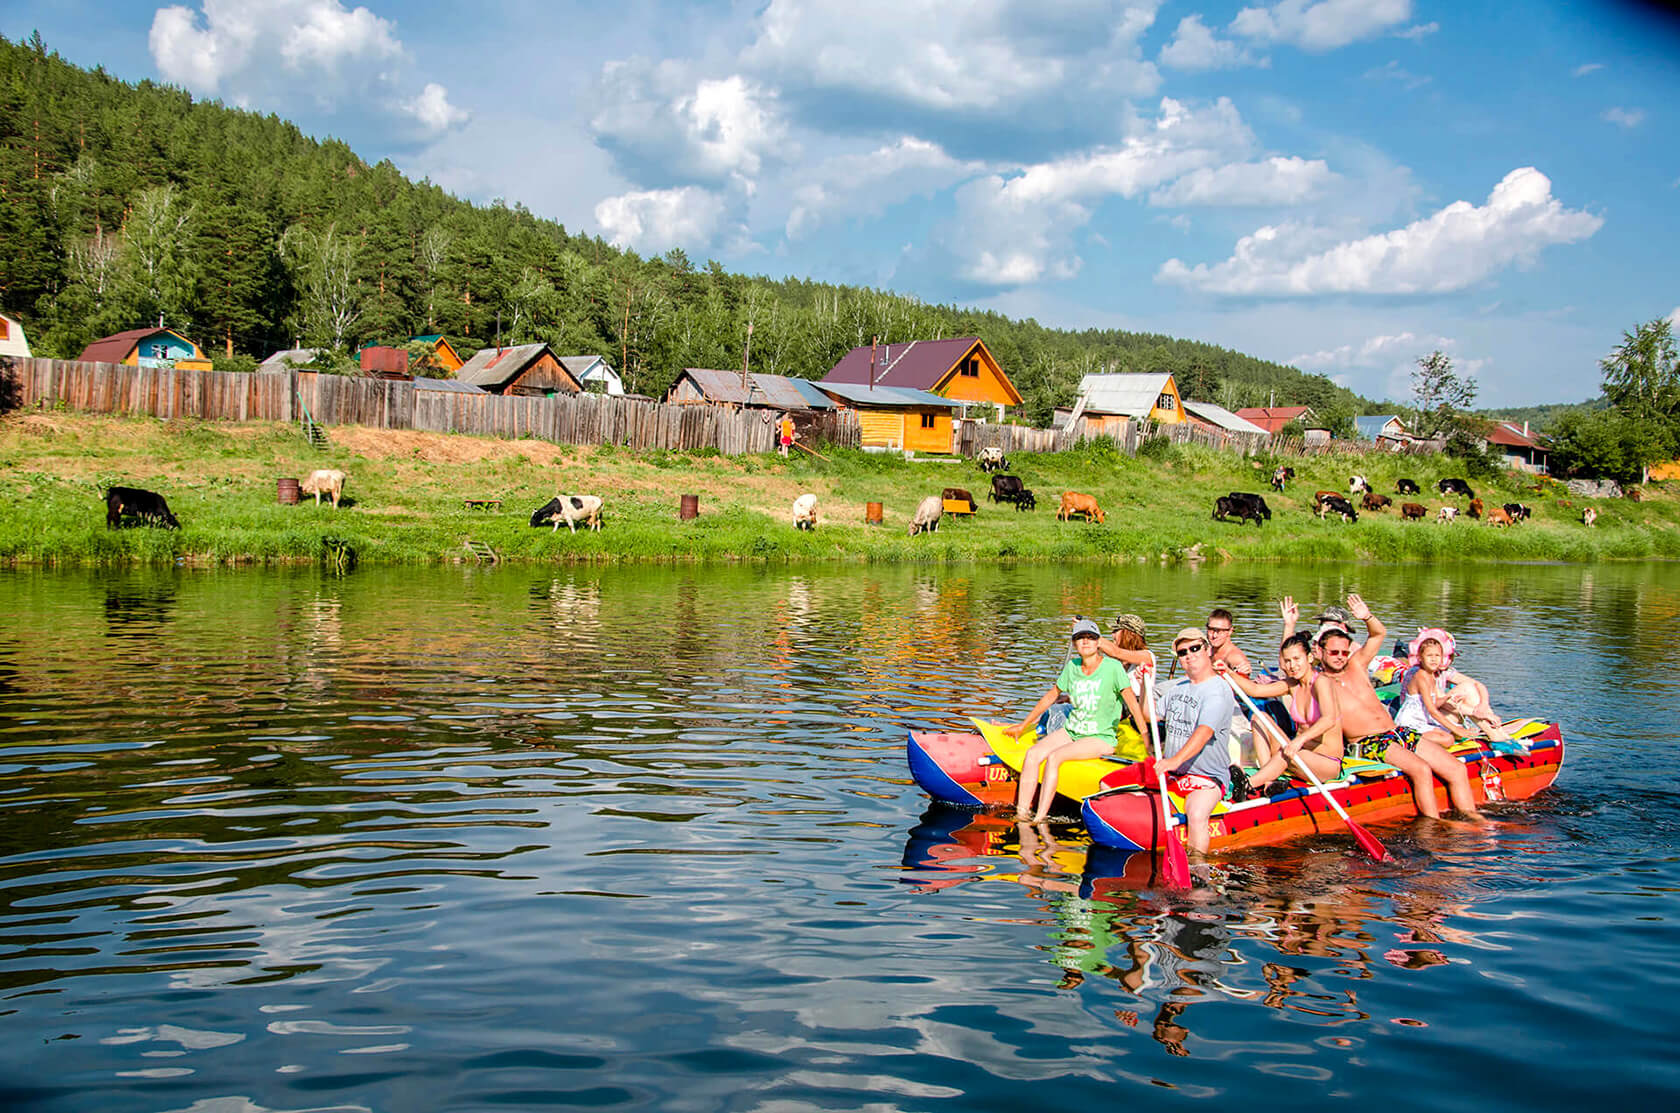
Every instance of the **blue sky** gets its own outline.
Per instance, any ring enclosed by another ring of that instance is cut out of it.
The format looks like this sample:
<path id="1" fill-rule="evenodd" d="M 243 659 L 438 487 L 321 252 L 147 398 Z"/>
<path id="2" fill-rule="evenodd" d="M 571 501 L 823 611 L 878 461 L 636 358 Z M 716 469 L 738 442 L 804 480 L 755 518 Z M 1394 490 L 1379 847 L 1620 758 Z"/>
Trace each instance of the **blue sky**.
<path id="1" fill-rule="evenodd" d="M 475 5 L 333 0 L 196 0 L 183 4 L 0 0 L 0 32 L 17 41 L 35 29 L 66 58 L 129 79 L 152 78 L 290 119 L 478 202 L 498 197 L 650 255 L 677 246 L 736 270 L 883 286 L 933 302 L 980 305 L 1063 328 L 1118 327 L 1198 338 L 1327 374 L 1371 397 L 1407 398 L 1412 360 L 1438 346 L 1479 380 L 1483 405 L 1580 400 L 1597 392 L 1599 358 L 1638 322 L 1680 313 L 1680 146 L 1673 141 L 1680 94 L 1680 25 L 1639 4 L 1452 4 L 1415 0 L 1290 0 L 1233 4 L 1017 0 L 757 0 L 753 3 L 620 2 L 611 6 L 481 0 Z"/>

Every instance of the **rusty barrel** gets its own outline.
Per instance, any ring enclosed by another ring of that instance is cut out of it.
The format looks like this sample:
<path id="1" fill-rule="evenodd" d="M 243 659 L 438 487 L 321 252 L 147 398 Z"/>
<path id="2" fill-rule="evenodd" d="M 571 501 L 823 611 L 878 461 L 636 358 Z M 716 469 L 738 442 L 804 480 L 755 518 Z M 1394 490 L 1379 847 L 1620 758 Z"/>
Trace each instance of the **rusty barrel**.
<path id="1" fill-rule="evenodd" d="M 679 513 L 679 519 L 684 521 L 691 520 L 697 517 L 699 513 L 699 499 L 697 494 L 684 494 L 680 496 Z"/>
<path id="2" fill-rule="evenodd" d="M 300 487 L 298 478 L 282 477 L 277 479 L 277 497 L 279 505 L 297 505 L 300 500 Z"/>
<path id="3" fill-rule="evenodd" d="M 879 526 L 883 524 L 883 503 L 876 501 L 866 502 L 866 514 L 865 521 L 867 525 Z"/>

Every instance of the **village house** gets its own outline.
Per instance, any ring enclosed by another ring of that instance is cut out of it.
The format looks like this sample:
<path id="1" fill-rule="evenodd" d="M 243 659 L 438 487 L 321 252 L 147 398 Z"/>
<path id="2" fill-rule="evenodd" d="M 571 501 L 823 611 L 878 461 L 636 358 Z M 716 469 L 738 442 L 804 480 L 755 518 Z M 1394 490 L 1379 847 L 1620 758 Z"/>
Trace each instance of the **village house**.
<path id="1" fill-rule="evenodd" d="M 581 393 L 581 386 L 562 364 L 546 343 L 483 348 L 463 363 L 456 373 L 457 380 L 477 386 L 492 394 L 550 397 Z"/>
<path id="2" fill-rule="evenodd" d="M 1412 443 L 1417 439 L 1405 427 L 1400 418 L 1395 414 L 1358 416 L 1353 419 L 1356 434 L 1362 439 L 1376 443 L 1380 447 L 1387 447 L 1391 448 Z"/>
<path id="3" fill-rule="evenodd" d="M 858 411 L 862 448 L 950 454 L 953 449 L 953 418 L 963 403 L 925 391 L 903 387 L 885 387 L 824 380 L 815 386 L 842 408 Z"/>
<path id="4" fill-rule="evenodd" d="M 1195 424 L 1227 433 L 1265 437 L 1269 434 L 1261 427 L 1216 404 L 1185 399 L 1182 403 L 1189 420 Z"/>
<path id="5" fill-rule="evenodd" d="M 1493 423 L 1485 438 L 1487 449 L 1500 456 L 1503 463 L 1512 468 L 1539 474 L 1549 474 L 1549 450 L 1536 436 L 1531 434 L 1526 421 L 1519 426 L 1511 423 L 1502 421 Z"/>
<path id="6" fill-rule="evenodd" d="M 22 324 L 17 318 L 4 314 L 0 314 L 0 357 L 29 358 L 31 354 Z"/>
<path id="7" fill-rule="evenodd" d="M 1086 375 L 1080 381 L 1077 399 L 1071 408 L 1059 408 L 1054 411 L 1053 424 L 1067 431 L 1109 432 L 1129 421 L 1147 420 L 1162 424 L 1179 424 L 1188 419 L 1176 382 L 1171 373 L 1115 373 Z"/>
<path id="8" fill-rule="evenodd" d="M 586 392 L 615 396 L 624 396 L 625 392 L 621 376 L 602 357 L 593 355 L 560 356 L 560 362 Z"/>
<path id="9" fill-rule="evenodd" d="M 412 335 L 408 341 L 409 345 L 423 344 L 431 349 L 433 362 L 437 370 L 447 373 L 457 372 L 464 362 L 445 337 L 440 334 Z"/>
<path id="10" fill-rule="evenodd" d="M 786 412 L 836 409 L 834 402 L 815 385 L 806 380 L 781 375 L 749 374 L 744 383 L 742 374 L 737 371 L 685 368 L 667 393 L 665 402 L 681 405 L 706 404 L 731 408 L 755 408 Z"/>
<path id="11" fill-rule="evenodd" d="M 195 343 L 171 329 L 163 327 L 149 327 L 130 330 L 97 340 L 87 346 L 77 360 L 84 362 L 97 362 L 156 368 L 178 368 L 186 370 L 211 370 L 212 362 Z"/>
<path id="12" fill-rule="evenodd" d="M 923 392 L 954 402 L 958 416 L 977 420 L 1002 419 L 1008 406 L 1019 406 L 1023 399 L 980 338 L 966 337 L 855 347 L 842 357 L 818 384 L 825 389 L 831 385 L 902 388 Z"/>
<path id="13" fill-rule="evenodd" d="M 1328 443 L 1331 438 L 1329 429 L 1318 422 L 1317 416 L 1310 406 L 1246 407 L 1235 411 L 1236 415 L 1257 425 L 1274 435 L 1278 434 L 1284 427 L 1292 422 L 1299 422 L 1304 430 L 1303 439 L 1305 443 L 1311 445 Z"/>

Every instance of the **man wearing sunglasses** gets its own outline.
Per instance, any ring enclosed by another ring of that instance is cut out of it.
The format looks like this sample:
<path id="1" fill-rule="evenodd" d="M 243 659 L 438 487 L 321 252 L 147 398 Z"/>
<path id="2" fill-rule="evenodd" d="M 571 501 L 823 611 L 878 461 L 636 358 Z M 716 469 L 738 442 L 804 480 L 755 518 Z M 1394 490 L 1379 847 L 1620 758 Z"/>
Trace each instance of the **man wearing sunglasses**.
<path id="1" fill-rule="evenodd" d="M 1187 676 L 1157 693 L 1158 707 L 1150 710 L 1163 718 L 1166 736 L 1160 767 L 1167 773 L 1168 789 L 1184 798 L 1188 848 L 1205 854 L 1210 842 L 1209 819 L 1213 809 L 1230 790 L 1228 741 L 1235 701 L 1230 687 L 1215 671 L 1205 631 L 1185 628 L 1173 640 L 1173 650 Z"/>
<path id="2" fill-rule="evenodd" d="M 1356 649 L 1348 632 L 1338 627 L 1322 628 L 1318 639 L 1323 671 L 1337 690 L 1346 755 L 1391 764 L 1410 779 L 1418 811 L 1429 818 L 1441 815 L 1432 780 L 1437 775 L 1446 785 L 1452 807 L 1467 816 L 1478 817 L 1466 767 L 1442 746 L 1412 730 L 1398 727 L 1370 682 L 1369 666 L 1381 649 L 1386 629 L 1356 593 L 1347 599 L 1352 618 L 1366 624 L 1369 639 Z"/>
<path id="3" fill-rule="evenodd" d="M 1210 659 L 1216 671 L 1222 672 L 1228 670 L 1247 676 L 1252 673 L 1252 666 L 1248 658 L 1233 642 L 1234 618 L 1228 610 L 1222 608 L 1213 610 L 1209 615 L 1206 624 L 1206 632 L 1209 644 Z"/>

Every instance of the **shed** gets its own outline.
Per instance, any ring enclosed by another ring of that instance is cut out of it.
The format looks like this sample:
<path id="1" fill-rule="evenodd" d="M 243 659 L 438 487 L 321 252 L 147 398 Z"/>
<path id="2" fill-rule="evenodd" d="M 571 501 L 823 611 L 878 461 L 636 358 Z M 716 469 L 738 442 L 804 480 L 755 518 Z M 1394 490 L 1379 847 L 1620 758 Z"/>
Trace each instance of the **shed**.
<path id="1" fill-rule="evenodd" d="M 877 447 L 950 454 L 953 447 L 952 415 L 963 403 L 928 392 L 910 388 L 871 386 L 864 384 L 832 383 L 826 381 L 815 385 L 840 406 L 858 411 L 862 446 Z"/>
<path id="2" fill-rule="evenodd" d="M 954 401 L 966 417 L 971 407 L 982 406 L 1002 417 L 1006 407 L 1021 405 L 1021 396 L 982 340 L 974 336 L 948 339 L 911 341 L 904 343 L 854 347 L 821 379 L 821 385 L 842 384 L 915 389 Z"/>
<path id="3" fill-rule="evenodd" d="M 358 351 L 360 369 L 370 377 L 389 380 L 405 381 L 411 378 L 409 370 L 409 354 L 407 349 L 384 345 L 366 345 Z"/>
<path id="4" fill-rule="evenodd" d="M 437 379 L 422 377 L 416 377 L 412 380 L 415 390 L 470 394 L 484 394 L 489 393 L 480 387 L 454 379 Z"/>
<path id="5" fill-rule="evenodd" d="M 99 362 L 158 368 L 173 367 L 194 370 L 210 370 L 213 365 L 196 344 L 172 329 L 155 326 L 130 330 L 96 340 L 85 348 L 78 359 L 85 362 Z"/>
<path id="6" fill-rule="evenodd" d="M 1086 429 L 1097 430 L 1129 420 L 1149 420 L 1165 424 L 1178 424 L 1187 419 L 1174 377 L 1169 373 L 1120 373 L 1116 374 L 1088 374 L 1081 379 L 1078 397 L 1063 426 L 1071 431 L 1083 422 Z"/>
<path id="7" fill-rule="evenodd" d="M 1265 436 L 1269 435 L 1265 429 L 1216 404 L 1186 400 L 1182 404 L 1190 419 L 1195 423 L 1230 433 Z"/>
<path id="8" fill-rule="evenodd" d="M 666 402 L 680 405 L 693 404 L 723 405 L 733 407 L 773 409 L 779 411 L 830 410 L 836 407 L 829 397 L 802 380 L 780 375 L 749 374 L 744 385 L 741 372 L 691 368 L 685 368 L 666 395 Z"/>
<path id="9" fill-rule="evenodd" d="M 302 367 L 313 363 L 322 350 L 314 348 L 294 348 L 276 351 L 259 364 L 259 371 L 283 371 L 295 367 Z"/>
<path id="10" fill-rule="evenodd" d="M 16 318 L 6 314 L 0 314 L 0 357 L 30 358 L 31 354 L 22 323 Z"/>
<path id="11" fill-rule="evenodd" d="M 561 363 L 578 382 L 585 391 L 621 397 L 625 393 L 621 377 L 602 357 L 594 355 L 559 356 Z"/>
<path id="12" fill-rule="evenodd" d="M 496 394 L 550 397 L 560 394 L 578 394 L 581 390 L 580 384 L 565 368 L 546 343 L 482 349 L 466 361 L 457 372 L 456 379 L 484 388 L 487 392 Z"/>

